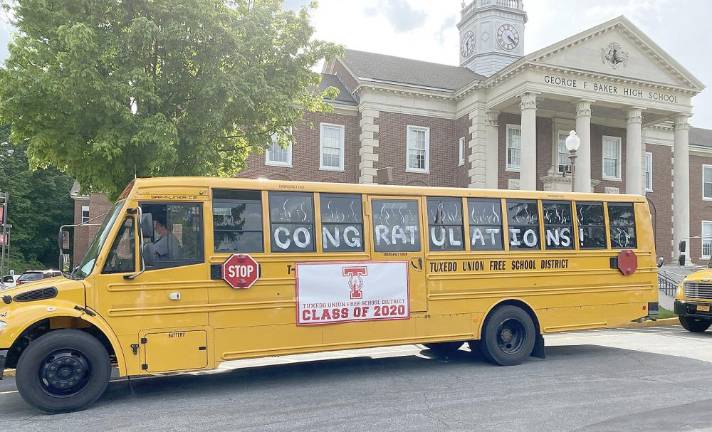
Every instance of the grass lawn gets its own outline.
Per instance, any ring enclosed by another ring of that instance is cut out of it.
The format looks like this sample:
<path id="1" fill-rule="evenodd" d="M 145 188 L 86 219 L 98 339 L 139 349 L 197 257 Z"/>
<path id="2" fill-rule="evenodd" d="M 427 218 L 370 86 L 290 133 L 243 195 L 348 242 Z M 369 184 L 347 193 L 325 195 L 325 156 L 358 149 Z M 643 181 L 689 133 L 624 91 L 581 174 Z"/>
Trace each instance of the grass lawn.
<path id="1" fill-rule="evenodd" d="M 657 318 L 658 319 L 674 318 L 676 316 L 673 312 L 661 307 L 659 307 L 659 314 Z"/>

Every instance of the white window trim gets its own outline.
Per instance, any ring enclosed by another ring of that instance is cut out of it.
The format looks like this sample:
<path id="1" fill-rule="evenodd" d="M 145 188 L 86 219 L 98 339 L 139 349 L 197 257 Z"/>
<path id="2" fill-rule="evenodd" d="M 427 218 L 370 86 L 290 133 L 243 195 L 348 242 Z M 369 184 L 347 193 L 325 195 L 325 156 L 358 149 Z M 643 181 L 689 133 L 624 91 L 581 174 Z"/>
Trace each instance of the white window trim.
<path id="1" fill-rule="evenodd" d="M 265 151 L 265 165 L 269 166 L 284 167 L 292 167 L 292 142 L 290 142 L 288 146 L 285 150 L 287 150 L 288 154 L 287 162 L 274 161 L 270 160 L 270 147 L 274 141 L 274 137 L 273 137 L 269 147 Z M 291 127 L 289 133 L 291 136 Z"/>
<path id="2" fill-rule="evenodd" d="M 520 172 L 521 166 L 521 126 L 513 124 L 507 124 L 505 134 L 505 170 L 509 172 Z M 509 159 L 509 152 L 510 136 L 509 132 L 511 129 L 515 129 L 519 130 L 520 134 L 520 167 L 515 167 L 511 166 Z"/>
<path id="3" fill-rule="evenodd" d="M 458 166 L 464 166 L 465 162 L 465 149 L 466 141 L 465 143 L 466 138 L 465 137 L 461 137 L 458 141 Z"/>
<path id="4" fill-rule="evenodd" d="M 650 174 L 649 176 L 650 180 L 650 184 L 647 183 L 647 179 L 644 179 L 646 183 L 645 188 L 646 192 L 653 192 L 653 187 L 652 183 L 653 175 L 653 157 L 652 152 L 645 152 L 645 164 L 644 168 L 646 167 L 648 162 L 648 157 L 650 160 Z M 645 169 L 644 171 L 644 176 L 645 174 Z"/>
<path id="5" fill-rule="evenodd" d="M 429 170 L 430 138 L 430 127 L 424 127 L 411 125 L 407 125 L 406 138 L 406 152 L 405 163 L 406 167 L 405 171 L 413 173 L 420 173 L 429 174 Z M 410 150 L 409 145 L 409 138 L 411 131 L 425 131 L 425 169 L 413 168 L 409 167 L 409 154 Z"/>
<path id="6" fill-rule="evenodd" d="M 622 138 L 614 136 L 608 136 L 604 135 L 602 138 L 601 145 L 602 179 L 612 181 L 622 181 Z M 617 161 L 618 165 L 617 170 L 619 174 L 619 177 L 605 176 L 605 157 L 603 145 L 603 142 L 606 138 L 618 140 L 618 156 Z"/>
<path id="7" fill-rule="evenodd" d="M 705 174 L 705 169 L 708 168 L 712 169 L 712 165 L 707 164 L 703 164 L 702 167 L 702 173 L 701 177 L 702 185 L 702 197 L 703 201 L 712 201 L 712 197 L 706 197 L 705 194 L 705 179 L 704 172 Z"/>
<path id="8" fill-rule="evenodd" d="M 345 149 L 345 125 L 326 123 L 322 122 L 320 125 L 320 136 L 319 159 L 320 170 L 325 171 L 337 171 L 342 172 L 344 171 Z M 323 149 L 324 127 L 332 127 L 340 129 L 340 154 L 339 167 L 323 166 Z"/>
<path id="9" fill-rule="evenodd" d="M 712 224 L 712 221 L 703 220 L 701 223 L 700 240 L 701 238 L 701 250 L 700 248 L 701 259 L 708 259 L 706 260 L 712 259 L 712 255 L 704 255 L 704 247 L 703 247 L 705 239 L 704 236 L 704 225 L 707 224 Z"/>
<path id="10" fill-rule="evenodd" d="M 552 136 L 552 166 L 557 170 L 554 172 L 558 172 L 558 162 L 557 158 L 558 154 L 558 136 L 560 132 L 568 135 L 571 130 L 575 130 L 575 121 L 567 119 L 556 118 L 553 119 Z M 571 159 L 567 159 L 567 163 L 569 163 Z"/>
<path id="11" fill-rule="evenodd" d="M 559 174 L 563 174 L 559 169 L 559 165 L 560 161 L 558 160 L 559 152 L 558 143 L 560 135 L 567 135 L 568 137 L 569 132 L 563 129 L 557 129 L 555 136 L 554 144 L 552 152 L 554 161 L 553 160 L 554 169 L 555 167 L 555 172 Z M 564 165 L 569 165 L 571 161 L 567 153 L 567 158 Z"/>
<path id="12" fill-rule="evenodd" d="M 89 214 L 90 210 L 90 206 L 86 205 L 83 205 L 81 208 L 81 212 L 80 216 L 81 224 L 85 224 L 89 222 L 90 220 L 90 216 Z M 84 221 L 84 213 L 86 210 L 87 216 L 86 221 Z"/>

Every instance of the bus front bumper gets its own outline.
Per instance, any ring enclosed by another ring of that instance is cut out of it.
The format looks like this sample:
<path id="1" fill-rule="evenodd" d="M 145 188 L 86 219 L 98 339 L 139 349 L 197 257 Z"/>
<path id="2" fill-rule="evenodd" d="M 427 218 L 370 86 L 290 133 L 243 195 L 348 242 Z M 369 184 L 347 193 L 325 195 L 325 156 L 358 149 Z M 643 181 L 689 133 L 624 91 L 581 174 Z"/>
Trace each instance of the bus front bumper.
<path id="1" fill-rule="evenodd" d="M 8 350 L 0 350 L 0 380 L 4 379 L 3 378 L 5 367 Z"/>
<path id="2" fill-rule="evenodd" d="M 708 302 L 703 304 L 707 306 L 708 310 L 704 311 L 698 310 L 698 303 L 689 303 L 675 300 L 674 307 L 674 313 L 679 316 L 683 316 L 695 318 L 708 319 L 712 319 L 712 308 Z"/>

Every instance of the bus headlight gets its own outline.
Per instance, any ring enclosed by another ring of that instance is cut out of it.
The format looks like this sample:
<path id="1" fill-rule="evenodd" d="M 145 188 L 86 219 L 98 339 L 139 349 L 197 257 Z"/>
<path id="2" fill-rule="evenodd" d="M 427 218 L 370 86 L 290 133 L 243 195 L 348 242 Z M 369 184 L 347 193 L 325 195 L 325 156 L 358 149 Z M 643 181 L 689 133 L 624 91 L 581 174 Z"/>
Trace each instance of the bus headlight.
<path id="1" fill-rule="evenodd" d="M 0 321 L 0 332 L 1 332 L 7 327 L 7 323 L 3 321 Z"/>

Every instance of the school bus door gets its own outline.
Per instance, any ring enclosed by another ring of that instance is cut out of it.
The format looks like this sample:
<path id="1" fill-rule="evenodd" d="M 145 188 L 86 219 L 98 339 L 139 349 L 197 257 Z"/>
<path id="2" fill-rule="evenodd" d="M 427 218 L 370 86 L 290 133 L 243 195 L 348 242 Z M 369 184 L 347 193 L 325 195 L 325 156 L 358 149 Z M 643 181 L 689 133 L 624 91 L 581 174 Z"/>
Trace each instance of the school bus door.
<path id="1" fill-rule="evenodd" d="M 418 197 L 369 196 L 367 214 L 370 220 L 372 240 L 370 244 L 372 260 L 385 262 L 390 261 L 402 261 L 407 263 L 408 269 L 408 280 L 410 303 L 410 312 L 423 312 L 427 310 L 427 298 L 425 282 L 425 261 L 422 231 L 424 226 L 422 215 L 422 200 Z"/>

